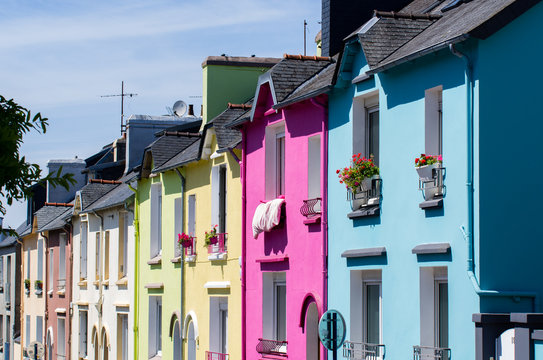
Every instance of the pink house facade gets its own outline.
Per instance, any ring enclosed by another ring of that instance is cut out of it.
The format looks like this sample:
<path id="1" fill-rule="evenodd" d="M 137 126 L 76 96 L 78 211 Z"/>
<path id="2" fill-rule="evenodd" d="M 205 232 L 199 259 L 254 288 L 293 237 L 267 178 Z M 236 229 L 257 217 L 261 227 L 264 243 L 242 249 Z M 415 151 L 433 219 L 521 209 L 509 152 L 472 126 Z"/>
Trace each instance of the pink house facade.
<path id="1" fill-rule="evenodd" d="M 327 91 L 333 77 L 335 65 L 331 59 L 285 55 L 285 58 L 259 79 L 250 118 L 242 122 L 243 142 L 242 176 L 243 192 L 243 236 L 242 277 L 243 351 L 244 359 L 325 359 L 325 352 L 318 340 L 318 320 L 326 308 L 327 240 L 326 225 L 327 113 Z M 282 198 L 280 223 L 255 237 L 253 233 L 253 223 L 258 205 Z"/>

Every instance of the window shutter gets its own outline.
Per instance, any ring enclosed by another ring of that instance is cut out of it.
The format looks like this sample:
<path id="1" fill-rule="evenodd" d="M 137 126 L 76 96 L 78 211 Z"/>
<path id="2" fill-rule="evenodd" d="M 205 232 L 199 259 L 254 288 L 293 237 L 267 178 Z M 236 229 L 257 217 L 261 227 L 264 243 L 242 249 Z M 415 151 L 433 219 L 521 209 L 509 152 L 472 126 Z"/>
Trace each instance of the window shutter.
<path id="1" fill-rule="evenodd" d="M 220 220 L 219 217 L 219 204 L 220 200 L 219 199 L 220 192 L 219 173 L 221 167 L 217 166 L 212 168 L 211 189 L 212 194 L 211 209 L 211 226 L 218 225 Z"/>

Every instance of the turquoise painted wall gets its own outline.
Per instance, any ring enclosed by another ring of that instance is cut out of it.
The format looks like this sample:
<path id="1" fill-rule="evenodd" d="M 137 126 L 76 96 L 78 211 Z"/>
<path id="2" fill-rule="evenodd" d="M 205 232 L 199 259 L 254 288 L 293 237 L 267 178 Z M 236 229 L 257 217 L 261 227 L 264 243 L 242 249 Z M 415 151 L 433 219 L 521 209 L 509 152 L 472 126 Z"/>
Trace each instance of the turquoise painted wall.
<path id="1" fill-rule="evenodd" d="M 534 341 L 534 360 L 542 360 L 543 358 L 543 341 L 537 340 L 539 341 Z"/>

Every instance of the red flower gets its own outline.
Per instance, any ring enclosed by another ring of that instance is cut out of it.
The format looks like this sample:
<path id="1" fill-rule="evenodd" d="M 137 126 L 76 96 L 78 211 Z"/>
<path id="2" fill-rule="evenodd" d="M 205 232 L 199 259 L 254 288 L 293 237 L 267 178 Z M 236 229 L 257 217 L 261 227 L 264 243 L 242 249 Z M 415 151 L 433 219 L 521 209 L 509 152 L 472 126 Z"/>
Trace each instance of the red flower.
<path id="1" fill-rule="evenodd" d="M 339 170 L 337 170 L 336 173 L 337 174 L 341 171 Z"/>
<path id="2" fill-rule="evenodd" d="M 416 158 L 415 160 L 415 164 L 419 162 L 419 158 Z"/>

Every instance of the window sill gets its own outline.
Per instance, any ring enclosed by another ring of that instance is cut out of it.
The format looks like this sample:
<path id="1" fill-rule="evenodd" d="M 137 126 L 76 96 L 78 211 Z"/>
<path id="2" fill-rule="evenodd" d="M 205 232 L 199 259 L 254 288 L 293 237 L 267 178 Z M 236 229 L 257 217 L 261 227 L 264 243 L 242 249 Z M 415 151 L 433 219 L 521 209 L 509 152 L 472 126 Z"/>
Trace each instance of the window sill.
<path id="1" fill-rule="evenodd" d="M 158 255 L 153 258 L 147 261 L 147 264 L 150 265 L 160 265 L 162 260 L 162 256 L 160 255 Z"/>
<path id="2" fill-rule="evenodd" d="M 103 281 L 102 280 L 101 285 L 107 287 L 109 286 L 109 279 Z"/>
<path id="3" fill-rule="evenodd" d="M 443 197 L 439 197 L 434 199 L 425 201 L 420 203 L 419 206 L 422 210 L 433 209 L 442 208 L 443 206 Z"/>
<path id="4" fill-rule="evenodd" d="M 41 290 L 35 290 L 35 294 L 39 296 L 43 294 L 43 291 Z"/>
<path id="5" fill-rule="evenodd" d="M 52 289 L 48 291 L 47 294 L 50 298 L 53 294 L 53 290 Z"/>
<path id="6" fill-rule="evenodd" d="M 128 282 L 128 280 L 127 276 L 125 276 L 115 282 L 116 285 L 119 286 L 127 286 Z"/>
<path id="7" fill-rule="evenodd" d="M 217 261 L 226 260 L 227 258 L 227 254 L 226 252 L 224 253 L 219 253 L 209 254 L 208 256 L 208 260 L 213 261 Z"/>
<path id="8" fill-rule="evenodd" d="M 160 360 L 162 359 L 161 355 L 156 355 L 153 357 L 148 359 L 151 360 Z"/>
<path id="9" fill-rule="evenodd" d="M 379 216 L 380 214 L 380 205 L 371 205 L 359 209 L 348 214 L 348 218 L 352 220 L 361 218 L 366 217 Z"/>
<path id="10" fill-rule="evenodd" d="M 95 280 L 93 283 L 94 286 L 98 287 L 100 285 L 100 281 L 99 280 Z"/>
<path id="11" fill-rule="evenodd" d="M 181 261 L 181 256 L 178 256 L 173 258 L 169 261 L 172 263 L 180 263 Z"/>
<path id="12" fill-rule="evenodd" d="M 87 287 L 87 280 L 85 279 L 83 279 L 78 282 L 78 286 L 83 287 Z"/>
<path id="13" fill-rule="evenodd" d="M 303 223 L 306 225 L 319 224 L 321 221 L 321 215 L 316 215 L 318 216 L 309 217 L 303 220 Z"/>
<path id="14" fill-rule="evenodd" d="M 192 263 L 196 262 L 196 255 L 189 255 L 185 257 L 185 262 L 190 263 Z"/>
<path id="15" fill-rule="evenodd" d="M 62 296 L 64 296 L 66 291 L 67 290 L 63 289 L 58 291 L 57 290 L 56 294 Z"/>

